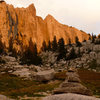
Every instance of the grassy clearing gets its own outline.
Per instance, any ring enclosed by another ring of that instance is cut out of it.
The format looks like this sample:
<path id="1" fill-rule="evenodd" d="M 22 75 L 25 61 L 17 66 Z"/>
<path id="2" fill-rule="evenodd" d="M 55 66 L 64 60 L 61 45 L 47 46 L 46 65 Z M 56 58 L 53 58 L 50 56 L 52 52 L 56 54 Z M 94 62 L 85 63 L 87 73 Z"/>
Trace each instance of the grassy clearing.
<path id="1" fill-rule="evenodd" d="M 81 81 L 82 80 L 83 85 L 84 85 L 91 90 L 92 90 L 92 91 L 94 95 L 98 95 L 100 98 L 100 73 L 97 73 L 95 72 L 82 69 L 78 71 L 78 72 L 80 76 Z"/>
<path id="2" fill-rule="evenodd" d="M 46 84 L 41 83 L 34 81 L 27 80 L 23 80 L 22 78 L 17 77 L 13 75 L 7 74 L 3 74 L 5 75 L 0 75 L 0 94 L 2 94 L 13 98 L 17 98 L 19 96 L 23 96 L 25 95 L 35 97 L 40 97 L 45 95 L 39 95 L 37 94 L 36 96 L 36 93 L 41 92 L 51 91 L 55 88 L 58 87 L 61 82 L 60 81 Z"/>

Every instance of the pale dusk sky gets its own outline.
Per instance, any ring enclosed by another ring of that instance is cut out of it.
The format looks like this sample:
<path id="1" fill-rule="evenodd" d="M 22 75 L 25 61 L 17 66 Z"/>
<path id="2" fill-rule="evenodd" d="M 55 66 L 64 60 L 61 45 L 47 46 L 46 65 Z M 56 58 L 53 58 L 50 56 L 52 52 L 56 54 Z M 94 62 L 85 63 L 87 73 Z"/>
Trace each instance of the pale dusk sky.
<path id="1" fill-rule="evenodd" d="M 28 6 L 32 3 L 34 3 L 35 6 L 37 11 L 37 15 L 43 17 L 41 18 L 45 18 L 48 14 L 50 14 L 55 17 L 58 21 L 64 24 L 75 27 L 88 33 L 92 33 L 92 32 L 96 34 L 100 34 L 100 0 L 5 0 L 7 3 L 12 4 L 16 7 L 26 7 Z"/>

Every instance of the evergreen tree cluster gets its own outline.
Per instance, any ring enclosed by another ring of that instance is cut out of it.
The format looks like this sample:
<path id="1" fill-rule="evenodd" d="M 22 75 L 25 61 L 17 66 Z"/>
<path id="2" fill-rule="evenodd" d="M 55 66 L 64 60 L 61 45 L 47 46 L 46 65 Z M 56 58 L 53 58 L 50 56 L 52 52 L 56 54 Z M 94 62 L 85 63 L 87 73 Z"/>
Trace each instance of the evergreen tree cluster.
<path id="1" fill-rule="evenodd" d="M 28 65 L 32 64 L 37 65 L 42 63 L 42 59 L 41 58 L 38 54 L 37 47 L 36 43 L 33 43 L 32 39 L 30 37 L 29 46 L 27 46 L 23 49 L 22 50 L 20 53 L 16 52 L 17 51 L 13 48 L 13 44 L 14 42 L 13 37 L 10 37 L 9 42 L 9 46 L 8 51 L 12 53 L 11 57 L 12 56 L 17 57 L 19 54 L 21 64 L 28 64 Z M 18 43 L 18 45 L 20 41 L 17 40 Z M 22 46 L 21 42 L 20 45 Z"/>
<path id="2" fill-rule="evenodd" d="M 45 41 L 43 42 L 41 50 L 44 51 L 49 51 L 58 52 L 59 53 L 58 58 L 58 60 L 65 58 L 66 58 L 66 54 L 65 43 L 63 38 L 59 39 L 58 43 L 55 35 L 54 38 L 52 42 L 49 41 L 47 45 Z"/>
<path id="3" fill-rule="evenodd" d="M 33 43 L 32 39 L 30 39 L 29 44 L 29 46 L 25 48 L 25 50 L 26 51 L 22 52 L 21 60 L 20 58 L 21 64 L 26 64 L 30 65 L 31 64 L 38 65 L 42 63 L 42 59 L 41 58 L 38 54 L 37 47 L 36 43 Z"/>
<path id="4" fill-rule="evenodd" d="M 68 57 L 66 57 L 66 55 L 68 52 L 67 53 L 67 48 L 65 48 L 65 43 L 63 38 L 59 39 L 57 43 L 57 40 L 55 35 L 54 38 L 52 42 L 49 41 L 47 45 L 45 41 L 44 41 L 41 49 L 43 50 L 41 51 L 51 51 L 59 53 L 58 54 L 57 60 L 60 61 L 58 60 L 63 59 L 68 60 L 73 59 L 79 56 L 80 56 L 80 50 L 79 48 L 79 53 L 77 56 L 73 47 Z M 78 37 L 74 38 L 77 40 L 75 41 L 77 46 L 80 47 L 81 46 L 81 42 L 80 44 Z M 71 41 L 69 38 L 68 42 L 68 46 L 72 47 Z"/>

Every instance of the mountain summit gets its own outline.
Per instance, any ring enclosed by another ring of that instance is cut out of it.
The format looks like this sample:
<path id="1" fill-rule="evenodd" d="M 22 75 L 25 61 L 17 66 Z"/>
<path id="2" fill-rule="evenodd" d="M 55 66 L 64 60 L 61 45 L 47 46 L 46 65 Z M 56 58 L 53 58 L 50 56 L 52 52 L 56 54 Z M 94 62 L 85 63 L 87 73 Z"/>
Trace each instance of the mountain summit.
<path id="1" fill-rule="evenodd" d="M 68 43 L 68 39 L 70 38 L 73 44 L 75 41 L 75 37 L 77 36 L 81 42 L 85 39 L 86 41 L 89 37 L 89 35 L 84 32 L 77 29 L 73 27 L 70 27 L 66 25 L 64 25 L 58 22 L 55 18 L 50 15 L 49 15 L 43 20 L 41 17 L 37 16 L 36 15 L 36 10 L 33 3 L 29 7 L 25 8 L 15 8 L 11 5 L 6 4 L 6 2 L 0 2 L 0 34 L 2 37 L 2 42 L 5 43 L 5 46 L 8 47 L 8 42 L 11 36 L 13 38 L 14 42 L 14 48 L 18 50 L 21 50 L 22 46 L 24 47 L 27 46 L 30 40 L 30 39 L 34 42 L 36 42 L 38 49 L 40 49 L 42 45 L 43 41 L 44 41 L 48 42 L 49 40 L 52 41 L 54 36 L 56 36 L 57 40 L 64 37 L 65 43 Z"/>

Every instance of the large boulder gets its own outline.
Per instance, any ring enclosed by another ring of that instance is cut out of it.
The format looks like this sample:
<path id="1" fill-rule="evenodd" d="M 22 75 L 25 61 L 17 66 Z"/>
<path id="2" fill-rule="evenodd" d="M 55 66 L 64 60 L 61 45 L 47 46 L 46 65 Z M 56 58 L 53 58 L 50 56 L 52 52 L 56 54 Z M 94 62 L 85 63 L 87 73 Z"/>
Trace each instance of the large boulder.
<path id="1" fill-rule="evenodd" d="M 89 90 L 85 87 L 79 83 L 65 82 L 67 83 L 62 84 L 62 87 L 56 89 L 52 92 L 55 94 L 69 93 L 73 93 L 85 95 L 90 95 L 88 96 L 92 95 L 91 91 Z"/>
<path id="2" fill-rule="evenodd" d="M 52 68 L 51 70 L 49 70 L 38 72 L 36 73 L 35 78 L 37 81 L 43 82 L 52 80 L 54 78 L 55 72 Z"/>
<path id="3" fill-rule="evenodd" d="M 24 68 L 23 69 L 17 70 L 12 73 L 12 74 L 23 78 L 30 79 L 31 78 L 31 74 L 29 70 L 30 69 Z"/>
<path id="4" fill-rule="evenodd" d="M 67 93 L 69 94 L 65 94 L 53 95 L 43 98 L 43 100 L 100 100 L 99 98 L 97 98 L 90 96 L 79 95 L 77 94 Z"/>

